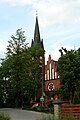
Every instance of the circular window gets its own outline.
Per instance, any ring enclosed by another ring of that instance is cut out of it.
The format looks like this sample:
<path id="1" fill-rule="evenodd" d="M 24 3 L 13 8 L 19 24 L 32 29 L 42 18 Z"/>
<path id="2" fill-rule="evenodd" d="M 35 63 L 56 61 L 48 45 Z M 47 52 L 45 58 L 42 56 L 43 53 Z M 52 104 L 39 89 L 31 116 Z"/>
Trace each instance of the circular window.
<path id="1" fill-rule="evenodd" d="M 49 83 L 48 85 L 48 89 L 49 91 L 53 91 L 55 88 L 54 84 L 53 83 Z"/>

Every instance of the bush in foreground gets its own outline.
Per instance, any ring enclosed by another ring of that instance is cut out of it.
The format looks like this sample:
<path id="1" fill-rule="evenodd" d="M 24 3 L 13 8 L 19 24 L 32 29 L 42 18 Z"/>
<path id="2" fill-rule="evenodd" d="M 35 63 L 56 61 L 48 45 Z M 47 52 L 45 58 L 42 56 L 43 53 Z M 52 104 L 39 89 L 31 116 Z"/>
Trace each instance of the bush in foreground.
<path id="1" fill-rule="evenodd" d="M 10 116 L 9 115 L 9 114 L 4 113 L 0 113 L 0 120 L 11 120 Z"/>

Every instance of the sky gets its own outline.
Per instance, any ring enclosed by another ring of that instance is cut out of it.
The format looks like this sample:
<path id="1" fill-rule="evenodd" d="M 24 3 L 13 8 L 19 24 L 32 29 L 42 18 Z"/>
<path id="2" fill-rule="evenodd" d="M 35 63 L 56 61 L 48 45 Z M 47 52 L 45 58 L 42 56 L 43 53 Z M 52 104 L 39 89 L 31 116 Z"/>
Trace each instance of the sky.
<path id="1" fill-rule="evenodd" d="M 36 16 L 36 12 L 37 10 L 39 26 L 41 39 L 43 39 L 44 46 L 45 50 L 45 54 L 46 60 L 47 62 L 49 54 L 51 54 L 53 60 L 58 60 L 60 56 L 59 49 L 62 47 L 66 48 L 68 50 L 75 49 L 77 50 L 80 46 L 80 0 L 0 0 L 0 58 L 4 58 L 6 50 L 6 48 L 11 37 L 11 35 L 15 35 L 17 29 L 22 28 L 23 31 L 25 31 L 26 40 L 27 44 L 28 42 L 30 47 L 31 43 L 31 42 L 34 37 L 34 32 Z"/>

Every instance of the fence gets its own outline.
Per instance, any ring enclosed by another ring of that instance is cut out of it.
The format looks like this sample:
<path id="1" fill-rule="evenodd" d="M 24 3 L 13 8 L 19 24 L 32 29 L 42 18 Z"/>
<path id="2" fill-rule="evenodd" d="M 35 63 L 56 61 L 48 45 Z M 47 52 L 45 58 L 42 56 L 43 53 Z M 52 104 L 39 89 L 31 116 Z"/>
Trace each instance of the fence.
<path id="1" fill-rule="evenodd" d="M 61 107 L 61 109 L 62 117 L 67 116 L 68 116 L 72 115 L 75 119 L 80 120 L 80 104 L 63 104 Z"/>

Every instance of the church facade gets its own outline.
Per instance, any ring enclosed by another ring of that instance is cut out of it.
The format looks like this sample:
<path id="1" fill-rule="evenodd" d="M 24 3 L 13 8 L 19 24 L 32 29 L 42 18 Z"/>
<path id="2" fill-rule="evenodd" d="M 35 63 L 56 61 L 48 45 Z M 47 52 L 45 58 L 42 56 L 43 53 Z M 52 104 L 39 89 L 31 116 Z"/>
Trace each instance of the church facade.
<path id="1" fill-rule="evenodd" d="M 45 103 L 47 103 L 47 102 L 52 100 L 56 98 L 55 97 L 59 97 L 59 95 L 57 96 L 56 94 L 56 90 L 60 88 L 60 83 L 59 76 L 57 70 L 57 61 L 53 60 L 51 57 L 51 55 L 49 55 L 47 63 L 45 66 Z"/>

